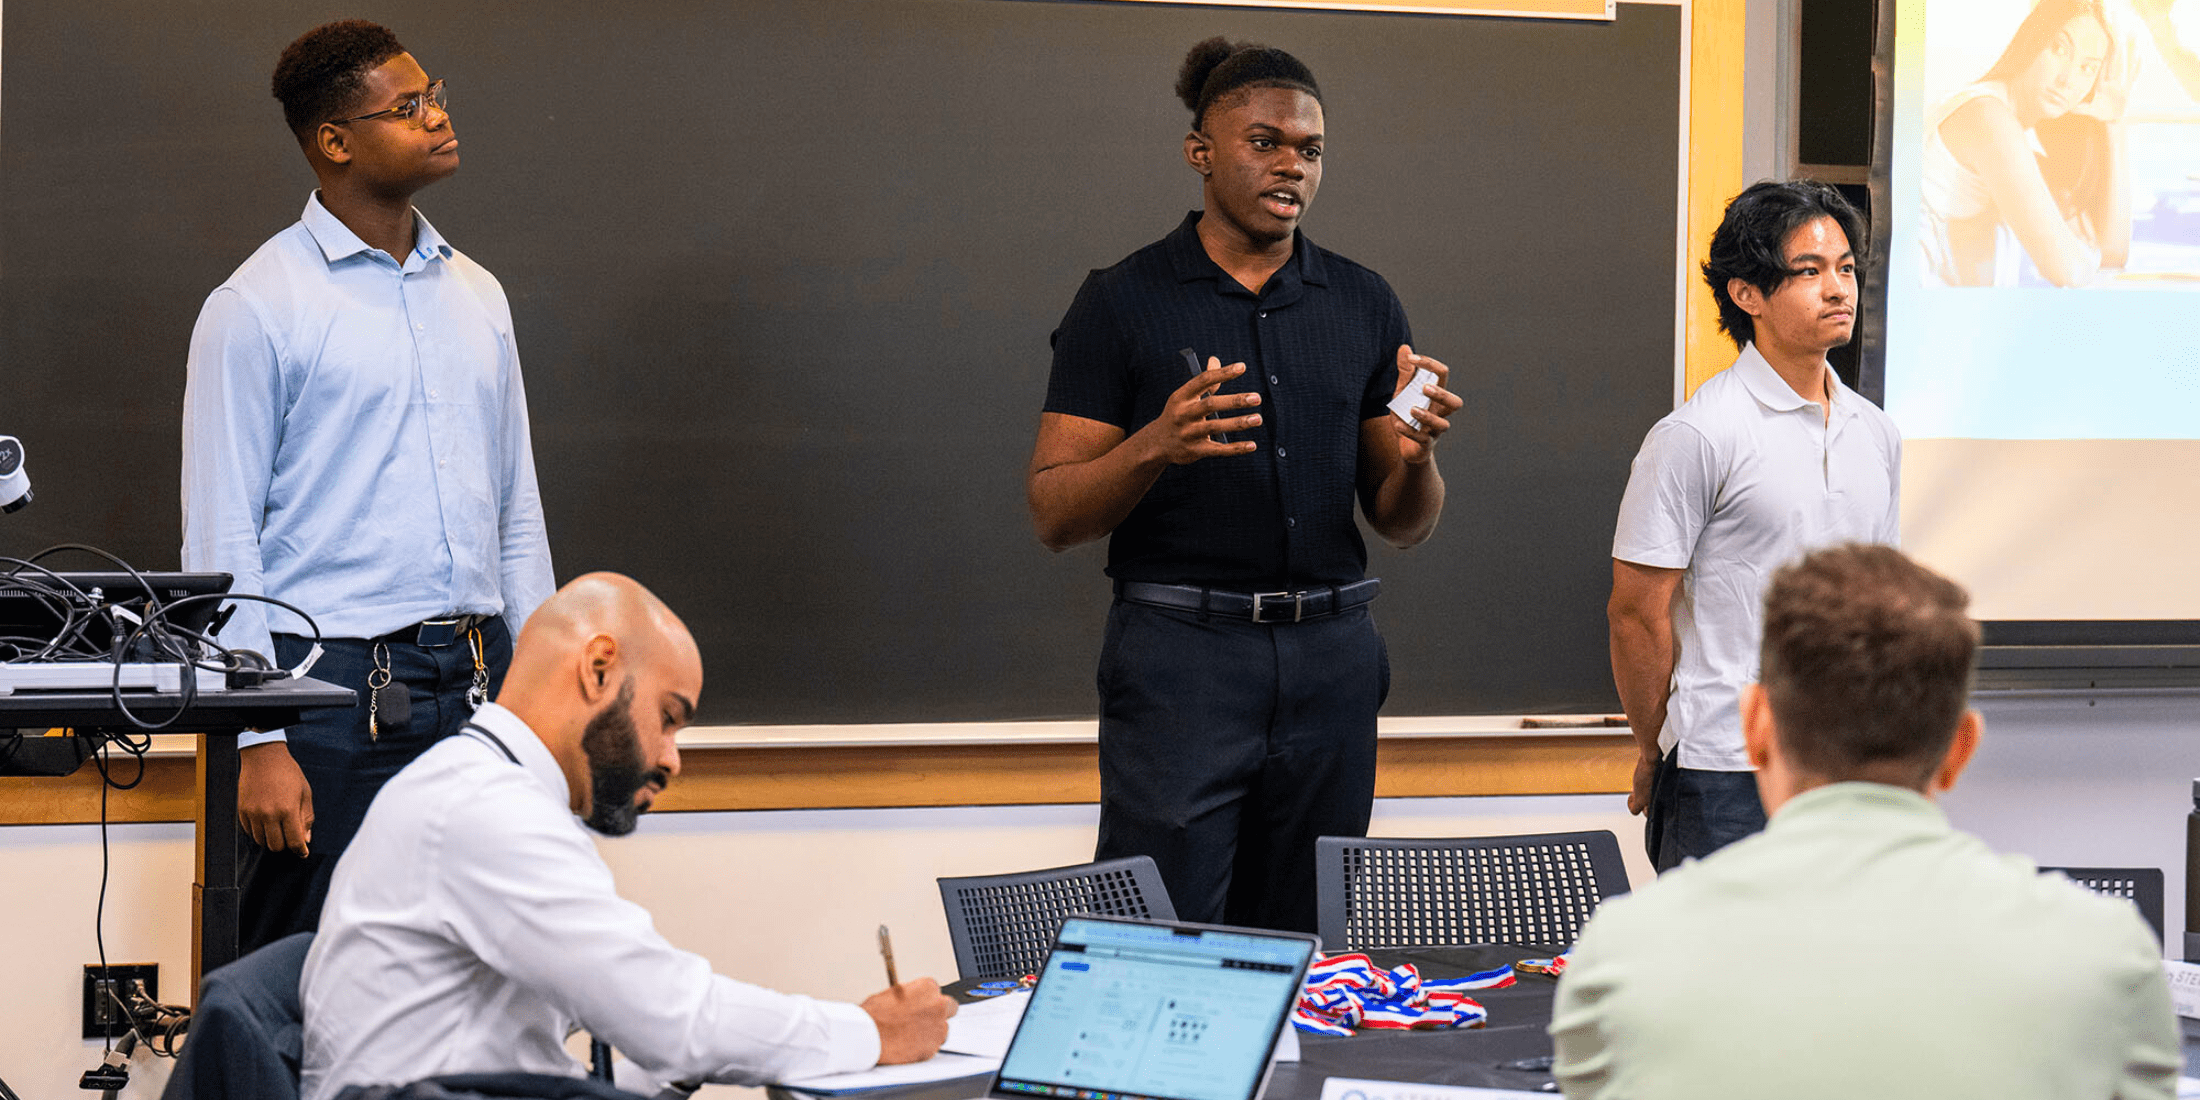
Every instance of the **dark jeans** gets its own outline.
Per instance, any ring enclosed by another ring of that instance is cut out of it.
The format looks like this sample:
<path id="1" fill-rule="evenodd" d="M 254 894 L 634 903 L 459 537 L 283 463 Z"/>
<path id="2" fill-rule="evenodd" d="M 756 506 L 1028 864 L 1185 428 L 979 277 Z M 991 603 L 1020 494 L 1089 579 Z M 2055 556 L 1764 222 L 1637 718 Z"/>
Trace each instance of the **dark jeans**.
<path id="1" fill-rule="evenodd" d="M 1686 859 L 1703 858 L 1733 842 L 1763 830 L 1767 821 L 1753 771 L 1728 772 L 1681 768 L 1677 762 L 1677 749 L 1661 756 L 1645 817 L 1645 843 L 1648 854 L 1659 873 L 1674 868 Z"/>
<path id="2" fill-rule="evenodd" d="M 1259 624 L 1117 600 L 1111 609 L 1099 667 L 1101 814 L 1096 858 L 1148 855 L 1155 860 L 1180 920 L 1308 931 L 1316 930 L 1314 839 L 1322 835 L 1365 836 L 1374 789 L 1376 715 L 1390 687 L 1387 654 L 1366 607 L 1298 623 Z"/>
<path id="3" fill-rule="evenodd" d="M 473 713 L 465 697 L 473 675 L 473 648 L 462 638 L 451 646 L 429 649 L 409 643 L 386 643 L 393 680 L 410 688 L 411 716 L 405 727 L 394 727 L 385 717 L 376 736 L 370 738 L 367 675 L 374 667 L 371 641 L 329 638 L 309 676 L 352 689 L 359 697 L 352 707 L 310 709 L 286 731 L 289 750 L 310 786 L 314 813 L 309 855 L 267 851 L 240 833 L 240 955 L 292 933 L 316 929 L 333 870 L 382 784 L 440 739 L 456 732 Z M 480 626 L 493 698 L 511 658 L 511 637 L 501 617 Z M 296 664 L 310 648 L 310 639 L 280 634 L 274 637 L 277 660 L 284 668 Z"/>

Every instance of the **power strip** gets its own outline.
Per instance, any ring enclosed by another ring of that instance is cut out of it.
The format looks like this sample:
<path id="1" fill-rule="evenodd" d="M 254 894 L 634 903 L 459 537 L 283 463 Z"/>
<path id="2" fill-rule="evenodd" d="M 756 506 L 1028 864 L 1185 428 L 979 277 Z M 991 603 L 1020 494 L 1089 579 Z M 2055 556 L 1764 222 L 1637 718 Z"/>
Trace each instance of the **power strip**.
<path id="1" fill-rule="evenodd" d="M 116 663 L 103 661 L 73 661 L 65 662 L 22 662 L 0 663 L 0 697 L 22 691 L 110 691 L 117 685 Z M 122 690 L 180 694 L 186 665 L 174 662 L 122 663 L 118 684 Z M 192 667 L 198 692 L 216 692 L 225 689 L 225 673 Z"/>

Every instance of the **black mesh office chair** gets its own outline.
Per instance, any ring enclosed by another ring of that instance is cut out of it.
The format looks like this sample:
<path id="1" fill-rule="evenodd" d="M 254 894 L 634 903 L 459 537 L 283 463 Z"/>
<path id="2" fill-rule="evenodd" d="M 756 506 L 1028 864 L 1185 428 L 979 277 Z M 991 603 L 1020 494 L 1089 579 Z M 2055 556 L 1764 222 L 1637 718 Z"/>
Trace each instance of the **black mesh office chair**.
<path id="1" fill-rule="evenodd" d="M 2164 874 L 2159 868 L 2107 868 L 2041 867 L 2040 873 L 2058 873 L 2098 894 L 2122 898 L 2132 901 L 2153 931 L 2159 944 L 2164 938 Z"/>
<path id="2" fill-rule="evenodd" d="M 1316 846 L 1319 931 L 1326 951 L 1496 943 L 1566 949 L 1603 899 L 1627 892 L 1628 881 L 1615 836 L 1607 831 L 1470 838 L 1424 839 L 1322 837 Z"/>
<path id="3" fill-rule="evenodd" d="M 296 1100 L 299 1094 L 299 1069 L 302 1057 L 302 1015 L 299 990 L 300 976 L 314 934 L 303 932 L 272 942 L 204 975 L 181 1056 L 162 1093 L 163 1100 L 217 1100 L 224 1097 L 252 1097 L 256 1100 Z"/>
<path id="4" fill-rule="evenodd" d="M 1011 875 L 938 878 L 958 970 L 962 978 L 1012 978 L 1038 971 L 1065 917 L 1078 914 L 1172 920 L 1177 916 L 1153 860 L 1145 855 Z"/>

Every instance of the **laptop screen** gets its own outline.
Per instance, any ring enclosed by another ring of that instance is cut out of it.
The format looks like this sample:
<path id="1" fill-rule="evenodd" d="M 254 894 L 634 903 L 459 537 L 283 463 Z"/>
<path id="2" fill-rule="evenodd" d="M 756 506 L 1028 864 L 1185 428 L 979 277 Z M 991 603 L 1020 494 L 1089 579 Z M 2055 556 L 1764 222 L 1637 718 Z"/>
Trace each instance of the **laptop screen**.
<path id="1" fill-rule="evenodd" d="M 1274 1043 L 1299 990 L 1316 945 L 1312 936 L 1074 917 L 1064 923 L 995 1083 L 996 1095 L 1099 1100 L 1252 1100 L 1264 1078 Z"/>

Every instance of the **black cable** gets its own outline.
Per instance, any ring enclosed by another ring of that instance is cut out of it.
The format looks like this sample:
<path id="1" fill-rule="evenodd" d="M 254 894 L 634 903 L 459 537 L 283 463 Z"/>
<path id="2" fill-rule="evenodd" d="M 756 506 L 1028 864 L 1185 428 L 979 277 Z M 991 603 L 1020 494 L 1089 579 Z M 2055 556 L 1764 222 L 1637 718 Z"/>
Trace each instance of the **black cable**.
<path id="1" fill-rule="evenodd" d="M 123 648 L 125 652 L 134 646 L 140 636 L 158 640 L 155 647 L 175 644 L 168 630 L 155 630 L 155 624 L 165 619 L 178 608 L 208 601 L 241 601 L 262 602 L 288 611 L 302 619 L 313 631 L 313 646 L 318 649 L 323 639 L 317 620 L 293 604 L 270 597 L 249 594 L 213 593 L 190 596 L 157 606 L 131 631 Z M 168 728 L 181 718 L 196 697 L 196 677 L 188 672 L 196 663 L 178 650 L 177 655 L 186 668 L 179 685 L 182 697 L 175 712 L 158 723 L 146 722 L 128 709 L 120 689 L 121 661 L 116 661 L 114 682 L 111 689 L 117 710 L 139 730 L 154 731 Z M 275 670 L 277 679 L 288 675 L 287 670 Z"/>
<path id="2" fill-rule="evenodd" d="M 126 1058 L 134 1050 L 138 1037 L 134 1030 L 124 1036 L 119 1052 Z M 101 1093 L 101 1100 L 118 1100 L 120 1088 L 104 1089 Z M 126 1081 L 127 1067 L 127 1061 L 123 1067 Z"/>
<path id="3" fill-rule="evenodd" d="M 97 605 L 91 596 L 63 575 L 29 560 L 0 556 L 0 563 L 14 563 L 3 578 L 9 588 L 31 594 L 36 598 L 53 600 L 46 605 L 62 622 L 55 635 L 32 659 L 45 659 L 66 640 L 81 641 L 82 632 L 91 622 L 91 610 Z M 42 583 L 20 576 L 22 568 L 32 569 L 51 578 L 77 598 L 72 601 L 63 593 Z"/>
<path id="4" fill-rule="evenodd" d="M 102 979 L 112 983 L 112 974 L 104 947 L 103 929 L 104 902 L 107 891 L 110 862 L 108 837 L 109 789 L 113 784 L 101 759 L 100 770 L 102 776 L 100 808 L 101 873 L 98 899 L 95 909 L 95 941 L 98 950 Z M 110 1034 L 105 1037 L 104 1050 L 113 1051 L 113 1038 Z M 98 753 L 103 755 L 106 747 L 102 744 Z M 142 757 L 140 776 L 142 780 Z"/>

